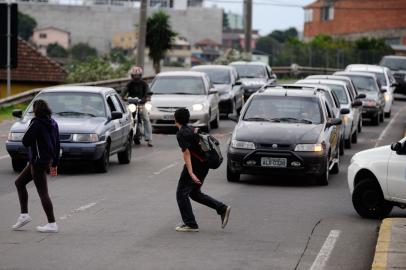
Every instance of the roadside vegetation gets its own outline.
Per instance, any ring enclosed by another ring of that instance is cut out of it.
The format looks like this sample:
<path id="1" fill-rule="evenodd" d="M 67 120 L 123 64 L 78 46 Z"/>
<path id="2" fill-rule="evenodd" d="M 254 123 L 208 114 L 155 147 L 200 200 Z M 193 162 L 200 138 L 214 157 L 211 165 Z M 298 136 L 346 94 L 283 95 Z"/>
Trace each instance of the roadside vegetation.
<path id="1" fill-rule="evenodd" d="M 13 119 L 12 112 L 13 110 L 18 109 L 25 110 L 28 104 L 24 103 L 20 104 L 19 104 L 3 107 L 0 108 L 0 123 L 6 120 L 10 120 Z"/>

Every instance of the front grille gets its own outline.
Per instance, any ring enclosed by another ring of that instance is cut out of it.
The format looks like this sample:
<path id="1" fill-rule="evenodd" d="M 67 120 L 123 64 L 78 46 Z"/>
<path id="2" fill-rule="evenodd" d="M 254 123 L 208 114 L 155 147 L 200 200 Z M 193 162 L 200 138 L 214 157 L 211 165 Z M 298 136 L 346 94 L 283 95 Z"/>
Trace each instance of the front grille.
<path id="1" fill-rule="evenodd" d="M 265 149 L 282 150 L 287 150 L 291 149 L 291 145 L 289 144 L 260 144 L 261 149 Z M 275 146 L 277 147 L 274 147 Z"/>
<path id="2" fill-rule="evenodd" d="M 70 141 L 71 139 L 71 134 L 60 134 L 59 137 L 60 141 L 63 142 Z"/>
<path id="3" fill-rule="evenodd" d="M 158 124 L 173 125 L 175 125 L 175 121 L 173 120 L 158 120 L 157 119 L 156 124 Z"/>
<path id="4" fill-rule="evenodd" d="M 185 107 L 157 107 L 159 111 L 164 112 L 170 113 L 174 113 L 177 109 L 183 108 Z"/>

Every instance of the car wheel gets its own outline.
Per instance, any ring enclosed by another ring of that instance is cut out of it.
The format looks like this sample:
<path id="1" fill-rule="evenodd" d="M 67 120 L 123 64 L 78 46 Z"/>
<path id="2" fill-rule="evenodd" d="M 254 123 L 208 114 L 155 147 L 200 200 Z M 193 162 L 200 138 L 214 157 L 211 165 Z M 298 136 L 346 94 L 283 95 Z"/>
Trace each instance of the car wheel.
<path id="1" fill-rule="evenodd" d="M 358 214 L 363 217 L 366 218 L 376 219 L 383 218 L 389 215 L 393 207 L 393 205 L 384 199 L 384 197 L 380 187 L 373 179 L 364 179 L 355 186 L 352 196 L 353 205 Z"/>
<path id="2" fill-rule="evenodd" d="M 109 167 L 110 159 L 109 161 L 110 155 L 110 149 L 109 151 L 110 146 L 108 144 L 105 149 L 101 158 L 95 162 L 95 166 L 96 172 L 102 173 L 106 173 L 108 171 Z"/>
<path id="3" fill-rule="evenodd" d="M 375 117 L 371 119 L 373 125 L 378 126 L 380 121 L 380 116 L 378 112 Z"/>
<path id="4" fill-rule="evenodd" d="M 386 113 L 385 112 L 385 117 L 388 118 L 392 117 L 391 116 L 391 111 L 390 111 Z"/>
<path id="5" fill-rule="evenodd" d="M 240 174 L 238 173 L 232 172 L 232 171 L 229 167 L 228 165 L 227 168 L 227 181 L 230 182 L 239 182 L 240 180 Z"/>
<path id="6" fill-rule="evenodd" d="M 131 138 L 129 138 L 124 151 L 120 152 L 117 154 L 118 160 L 120 164 L 129 164 L 131 160 L 132 152 L 132 142 Z"/>
<path id="7" fill-rule="evenodd" d="M 380 115 L 379 121 L 382 123 L 384 122 L 384 116 L 385 114 L 383 110 L 382 111 Z"/>
<path id="8" fill-rule="evenodd" d="M 326 166 L 326 167 L 322 174 L 316 176 L 316 184 L 322 186 L 326 186 L 328 185 L 329 173 L 329 159 L 328 156 L 326 162 L 325 160 Z"/>
<path id="9" fill-rule="evenodd" d="M 358 131 L 357 129 L 351 137 L 351 142 L 355 144 L 357 143 L 358 135 Z"/>
<path id="10" fill-rule="evenodd" d="M 27 165 L 27 160 L 21 159 L 17 159 L 13 158 L 11 159 L 12 163 L 12 167 L 15 172 L 21 172 Z"/>
<path id="11" fill-rule="evenodd" d="M 345 148 L 347 149 L 351 149 L 352 145 L 351 144 L 351 135 L 350 138 L 344 140 Z"/>
<path id="12" fill-rule="evenodd" d="M 334 165 L 331 170 L 331 174 L 337 174 L 339 173 L 340 165 L 340 154 L 339 150 L 340 152 L 339 148 L 338 151 L 336 155 L 335 161 L 336 161 Z"/>
<path id="13" fill-rule="evenodd" d="M 211 124 L 211 126 L 214 130 L 215 129 L 219 128 L 220 119 L 220 115 L 218 114 L 217 114 L 216 118 Z"/>

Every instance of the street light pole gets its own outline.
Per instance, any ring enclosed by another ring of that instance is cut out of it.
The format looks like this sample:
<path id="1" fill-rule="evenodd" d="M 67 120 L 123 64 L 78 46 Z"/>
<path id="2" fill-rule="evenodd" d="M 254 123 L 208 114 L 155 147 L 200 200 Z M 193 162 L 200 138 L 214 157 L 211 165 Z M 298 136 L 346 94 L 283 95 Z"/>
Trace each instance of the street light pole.
<path id="1" fill-rule="evenodd" d="M 141 0 L 140 12 L 140 16 L 138 34 L 137 55 L 136 62 L 137 60 L 137 66 L 144 68 L 145 48 L 146 38 L 147 10 L 148 0 Z"/>
<path id="2" fill-rule="evenodd" d="M 7 90 L 6 95 L 8 98 L 11 94 L 11 47 L 11 3 L 7 2 Z"/>
<path id="3" fill-rule="evenodd" d="M 252 47 L 251 49 L 252 37 L 252 8 L 253 4 L 252 0 L 245 0 L 244 3 L 244 8 L 245 12 L 244 13 L 245 17 L 244 21 L 245 39 L 245 43 L 244 52 L 246 60 L 251 60 L 251 53 Z"/>

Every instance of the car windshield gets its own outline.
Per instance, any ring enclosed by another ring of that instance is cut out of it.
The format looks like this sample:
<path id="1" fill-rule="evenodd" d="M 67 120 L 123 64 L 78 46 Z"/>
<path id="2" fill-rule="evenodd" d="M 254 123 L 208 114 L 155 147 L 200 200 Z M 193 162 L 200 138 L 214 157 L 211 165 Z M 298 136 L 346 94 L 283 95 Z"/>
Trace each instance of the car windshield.
<path id="1" fill-rule="evenodd" d="M 349 102 L 347 97 L 346 90 L 344 87 L 345 86 L 332 84 L 330 85 L 328 85 L 334 92 L 338 98 L 341 105 L 342 104 L 348 104 Z"/>
<path id="2" fill-rule="evenodd" d="M 243 64 L 245 65 L 233 65 L 233 67 L 235 67 L 240 78 L 265 78 L 266 76 L 265 68 L 263 66 L 259 65 L 249 65 Z"/>
<path id="3" fill-rule="evenodd" d="M 172 77 L 158 77 L 154 82 L 150 90 L 155 94 L 173 94 L 194 95 L 205 95 L 205 87 L 203 81 L 200 77 L 178 77 L 180 76 Z"/>
<path id="4" fill-rule="evenodd" d="M 375 80 L 371 77 L 362 76 L 352 75 L 346 75 L 350 77 L 351 77 L 352 80 L 354 84 L 358 91 L 363 92 L 376 92 L 378 91 L 377 86 Z"/>
<path id="5" fill-rule="evenodd" d="M 387 82 L 385 76 L 385 74 L 384 73 L 376 72 L 371 72 L 376 75 L 377 78 L 382 86 L 387 86 Z"/>
<path id="6" fill-rule="evenodd" d="M 320 124 L 322 120 L 322 116 L 320 106 L 320 104 L 316 98 L 300 97 L 255 96 L 251 101 L 244 116 L 243 120 L 248 121 L 280 122 L 293 123 Z"/>
<path id="7" fill-rule="evenodd" d="M 230 78 L 230 74 L 229 70 L 223 69 L 195 69 L 198 71 L 206 73 L 209 77 L 213 84 L 230 84 L 231 82 Z"/>
<path id="8" fill-rule="evenodd" d="M 383 58 L 383 59 L 380 64 L 381 66 L 385 66 L 392 70 L 406 70 L 406 59 L 402 58 Z"/>
<path id="9" fill-rule="evenodd" d="M 106 117 L 105 103 L 103 101 L 101 94 L 78 92 L 50 92 L 48 93 L 42 93 L 37 96 L 36 99 L 41 99 L 45 100 L 48 104 L 54 115 L 73 117 Z M 32 102 L 27 110 L 27 112 L 31 114 L 33 111 L 33 104 Z"/>

